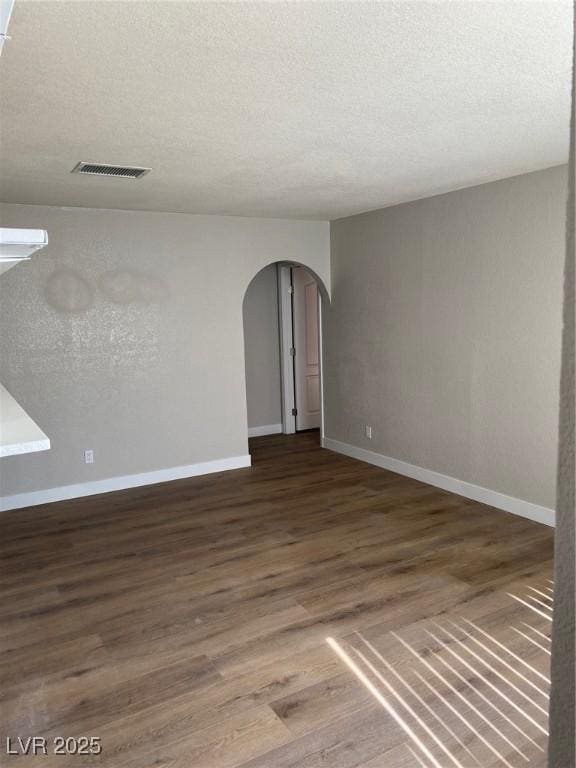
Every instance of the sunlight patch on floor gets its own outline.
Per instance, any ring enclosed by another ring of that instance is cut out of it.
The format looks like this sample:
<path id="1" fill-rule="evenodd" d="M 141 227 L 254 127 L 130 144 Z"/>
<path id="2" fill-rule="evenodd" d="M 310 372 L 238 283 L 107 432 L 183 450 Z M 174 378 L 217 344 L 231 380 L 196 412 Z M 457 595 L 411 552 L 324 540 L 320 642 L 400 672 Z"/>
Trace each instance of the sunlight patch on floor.
<path id="1" fill-rule="evenodd" d="M 410 640 L 394 631 L 375 642 L 359 632 L 346 641 L 327 638 L 328 645 L 367 689 L 406 736 L 406 747 L 411 765 L 427 768 L 516 768 L 528 765 L 534 768 L 544 766 L 548 732 L 550 625 L 553 607 L 552 586 L 536 584 L 506 595 L 518 605 L 517 612 L 522 620 L 499 630 L 498 636 L 478 619 L 472 620 L 462 616 L 422 622 L 417 637 Z M 386 652 L 378 648 L 379 642 L 386 644 Z"/>

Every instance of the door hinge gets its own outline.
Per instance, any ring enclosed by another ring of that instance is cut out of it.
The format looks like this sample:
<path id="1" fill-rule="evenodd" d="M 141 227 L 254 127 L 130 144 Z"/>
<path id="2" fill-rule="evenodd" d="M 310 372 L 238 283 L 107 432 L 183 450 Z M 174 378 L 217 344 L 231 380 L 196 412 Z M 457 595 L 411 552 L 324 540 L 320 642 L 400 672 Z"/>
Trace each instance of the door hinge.
<path id="1" fill-rule="evenodd" d="M 297 416 L 297 408 L 292 408 L 291 414 L 294 416 Z"/>
<path id="2" fill-rule="evenodd" d="M 289 355 L 292 357 L 294 357 L 296 353 L 296 351 L 294 347 L 291 347 L 289 350 Z"/>
<path id="3" fill-rule="evenodd" d="M 291 284 L 289 287 L 288 285 L 288 292 L 289 294 L 293 294 L 294 292 L 294 288 Z"/>

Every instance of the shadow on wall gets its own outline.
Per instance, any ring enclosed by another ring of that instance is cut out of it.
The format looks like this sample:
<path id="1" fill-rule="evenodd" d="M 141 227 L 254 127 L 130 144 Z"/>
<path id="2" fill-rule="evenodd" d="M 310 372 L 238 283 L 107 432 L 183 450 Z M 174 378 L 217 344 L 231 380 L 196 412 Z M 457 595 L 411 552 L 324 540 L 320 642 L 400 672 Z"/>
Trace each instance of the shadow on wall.
<path id="1" fill-rule="evenodd" d="M 58 312 L 73 314 L 86 312 L 92 307 L 98 294 L 106 300 L 116 305 L 123 306 L 136 304 L 143 305 L 158 304 L 164 302 L 168 297 L 168 286 L 160 276 L 131 269 L 114 270 L 104 272 L 95 283 L 82 275 L 79 271 L 69 268 L 62 268 L 54 271 L 48 278 L 44 287 L 44 295 L 48 305 Z"/>

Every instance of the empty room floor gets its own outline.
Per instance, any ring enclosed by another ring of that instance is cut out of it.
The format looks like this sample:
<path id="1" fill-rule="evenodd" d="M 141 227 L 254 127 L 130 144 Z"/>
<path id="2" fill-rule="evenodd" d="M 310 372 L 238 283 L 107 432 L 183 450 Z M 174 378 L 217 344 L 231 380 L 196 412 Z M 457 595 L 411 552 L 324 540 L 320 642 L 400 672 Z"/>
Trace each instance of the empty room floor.
<path id="1" fill-rule="evenodd" d="M 48 756 L 0 756 L 0 765 L 207 768 L 393 768 L 546 765 L 549 641 L 551 623 L 553 536 L 549 528 L 319 448 L 314 433 L 300 435 L 263 437 L 251 441 L 253 468 L 5 513 L 0 518 L 0 726 L 2 738 L 46 736 Z M 54 755 L 54 737 L 99 737 L 103 751 L 98 755 Z"/>

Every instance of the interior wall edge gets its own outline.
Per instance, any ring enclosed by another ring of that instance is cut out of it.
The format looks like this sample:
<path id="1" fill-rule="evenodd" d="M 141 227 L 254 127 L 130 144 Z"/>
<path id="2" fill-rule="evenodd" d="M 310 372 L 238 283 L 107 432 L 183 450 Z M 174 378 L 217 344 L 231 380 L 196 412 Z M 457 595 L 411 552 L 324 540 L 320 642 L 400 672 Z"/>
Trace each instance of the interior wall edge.
<path id="1" fill-rule="evenodd" d="M 555 526 L 555 511 L 551 509 L 443 474 L 432 470 L 330 438 L 325 436 L 322 441 L 322 447 L 411 478 L 504 511 L 550 526 Z"/>
<path id="2" fill-rule="evenodd" d="M 82 483 L 74 484 L 0 497 L 0 512 L 18 509 L 99 494 L 156 484 L 203 475 L 251 467 L 251 456 L 247 454 L 186 465 L 142 473 L 114 477 Z"/>
<path id="3" fill-rule="evenodd" d="M 564 286 L 562 356 L 558 434 L 557 516 L 554 551 L 554 602 L 551 653 L 551 684 L 549 717 L 548 768 L 570 768 L 576 764 L 576 454 L 575 446 L 576 428 L 576 2 L 573 20 L 574 41 L 572 75 L 572 103 L 570 127 L 570 153 L 568 195 L 566 210 L 566 247 L 564 269 Z"/>

